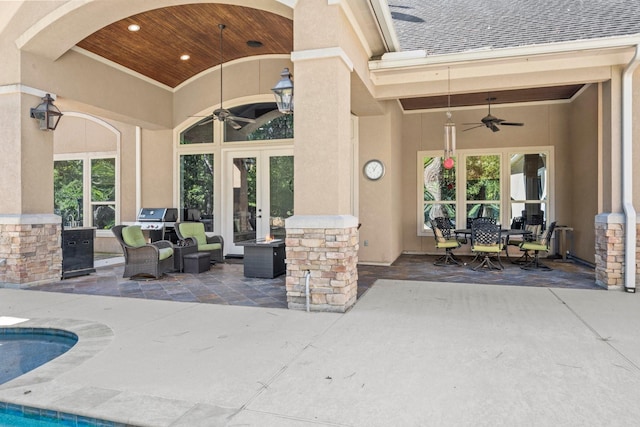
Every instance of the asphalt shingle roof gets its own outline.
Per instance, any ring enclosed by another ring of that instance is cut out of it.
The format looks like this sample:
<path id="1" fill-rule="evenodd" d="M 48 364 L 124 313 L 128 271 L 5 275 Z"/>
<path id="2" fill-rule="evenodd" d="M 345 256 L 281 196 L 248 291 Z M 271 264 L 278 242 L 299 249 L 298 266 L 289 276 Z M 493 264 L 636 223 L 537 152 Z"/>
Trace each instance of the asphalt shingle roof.
<path id="1" fill-rule="evenodd" d="M 629 35 L 640 33 L 640 0 L 438 0 L 388 0 L 389 6 L 402 51 L 425 49 L 429 55 L 455 53 L 486 48 L 503 48 Z"/>

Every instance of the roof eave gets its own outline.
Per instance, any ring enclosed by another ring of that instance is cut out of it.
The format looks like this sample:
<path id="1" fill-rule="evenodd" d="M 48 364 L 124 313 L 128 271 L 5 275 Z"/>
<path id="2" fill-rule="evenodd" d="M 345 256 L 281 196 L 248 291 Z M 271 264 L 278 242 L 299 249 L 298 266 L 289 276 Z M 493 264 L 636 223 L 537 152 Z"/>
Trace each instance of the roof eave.
<path id="1" fill-rule="evenodd" d="M 428 55 L 425 50 L 418 50 L 399 52 L 391 52 L 384 54 L 380 60 L 373 60 L 369 62 L 369 70 L 379 70 L 429 65 L 446 64 L 487 60 L 504 59 L 526 56 L 530 56 L 601 49 L 628 47 L 640 45 L 640 33 L 627 36 L 579 40 L 574 41 L 494 49 L 490 47 L 457 53 L 436 55 Z"/>
<path id="2" fill-rule="evenodd" d="M 388 52 L 399 52 L 401 49 L 399 39 L 398 39 L 390 9 L 386 0 L 369 0 L 369 3 L 376 19 L 383 39 Z"/>

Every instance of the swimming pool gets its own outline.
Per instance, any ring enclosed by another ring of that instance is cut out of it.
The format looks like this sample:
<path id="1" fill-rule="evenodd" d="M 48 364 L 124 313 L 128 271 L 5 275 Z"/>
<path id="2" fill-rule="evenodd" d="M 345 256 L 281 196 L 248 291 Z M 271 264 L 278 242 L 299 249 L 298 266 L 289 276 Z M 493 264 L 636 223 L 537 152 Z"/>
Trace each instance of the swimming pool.
<path id="1" fill-rule="evenodd" d="M 66 352 L 77 343 L 78 339 L 76 334 L 64 330 L 43 328 L 0 328 L 0 363 L 0 385 L 24 374 L 58 357 Z"/>
<path id="2" fill-rule="evenodd" d="M 20 405 L 16 405 L 0 402 L 0 426 L 41 427 L 66 426 L 101 427 L 131 427 L 121 423 L 87 417 L 50 410 L 34 408 Z"/>

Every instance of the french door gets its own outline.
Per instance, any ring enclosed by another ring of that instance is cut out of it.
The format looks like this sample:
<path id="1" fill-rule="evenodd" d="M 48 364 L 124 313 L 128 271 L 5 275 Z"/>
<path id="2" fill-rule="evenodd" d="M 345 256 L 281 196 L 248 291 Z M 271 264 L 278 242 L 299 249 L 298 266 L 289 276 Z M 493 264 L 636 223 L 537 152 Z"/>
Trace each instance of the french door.
<path id="1" fill-rule="evenodd" d="M 259 149 L 225 151 L 223 159 L 223 195 L 225 202 L 223 206 L 223 233 L 226 254 L 237 255 L 243 254 L 243 247 L 235 244 L 238 242 L 269 237 L 285 239 L 284 220 L 293 214 L 293 149 L 286 148 L 282 149 Z"/>

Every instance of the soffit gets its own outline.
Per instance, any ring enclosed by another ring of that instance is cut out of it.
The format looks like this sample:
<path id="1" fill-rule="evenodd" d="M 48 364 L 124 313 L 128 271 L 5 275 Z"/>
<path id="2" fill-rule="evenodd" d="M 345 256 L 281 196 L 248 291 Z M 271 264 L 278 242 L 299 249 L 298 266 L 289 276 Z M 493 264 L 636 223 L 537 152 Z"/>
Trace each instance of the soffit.
<path id="1" fill-rule="evenodd" d="M 88 36 L 76 45 L 81 48 L 172 88 L 200 73 L 220 64 L 220 31 L 217 24 L 225 24 L 223 48 L 224 62 L 257 55 L 282 54 L 289 55 L 293 48 L 293 21 L 285 17 L 262 10 L 239 6 L 223 4 L 201 3 L 159 8 L 131 16 L 110 24 Z M 141 26 L 140 31 L 132 32 L 127 29 L 132 23 Z M 247 41 L 258 41 L 263 44 L 259 47 L 249 47 Z M 186 61 L 179 59 L 182 54 L 190 55 L 190 59 Z"/>
<path id="2" fill-rule="evenodd" d="M 505 90 L 493 91 L 489 93 L 485 92 L 456 94 L 448 95 L 429 96 L 410 98 L 401 98 L 400 103 L 405 111 L 444 108 L 448 107 L 449 103 L 451 107 L 458 107 L 484 105 L 488 104 L 488 98 L 491 98 L 491 103 L 502 104 L 559 100 L 569 100 L 585 85 L 579 84 L 568 85 L 549 87 L 538 87 L 514 90 Z"/>

